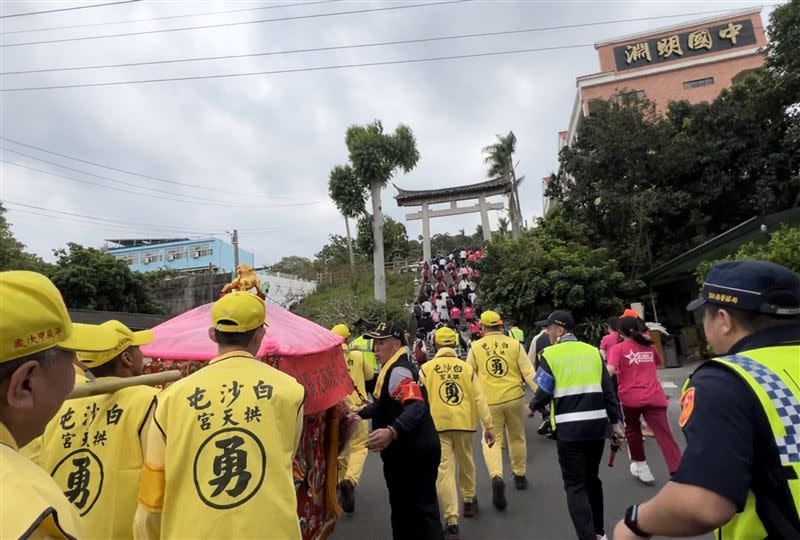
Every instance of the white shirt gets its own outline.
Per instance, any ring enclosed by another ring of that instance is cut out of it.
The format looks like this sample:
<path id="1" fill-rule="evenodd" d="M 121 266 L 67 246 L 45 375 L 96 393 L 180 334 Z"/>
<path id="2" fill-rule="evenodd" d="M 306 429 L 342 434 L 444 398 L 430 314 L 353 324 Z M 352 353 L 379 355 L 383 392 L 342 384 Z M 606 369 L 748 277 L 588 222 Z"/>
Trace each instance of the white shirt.
<path id="1" fill-rule="evenodd" d="M 422 308 L 425 313 L 431 313 L 433 308 L 433 307 L 430 301 L 426 301 L 422 303 Z"/>
<path id="2" fill-rule="evenodd" d="M 460 253 L 460 258 L 462 259 L 466 259 L 467 257 L 467 252 L 464 250 L 463 249 Z"/>
<path id="3" fill-rule="evenodd" d="M 468 284 L 467 282 L 462 280 L 459 285 L 460 292 L 461 291 L 465 291 L 468 286 Z"/>

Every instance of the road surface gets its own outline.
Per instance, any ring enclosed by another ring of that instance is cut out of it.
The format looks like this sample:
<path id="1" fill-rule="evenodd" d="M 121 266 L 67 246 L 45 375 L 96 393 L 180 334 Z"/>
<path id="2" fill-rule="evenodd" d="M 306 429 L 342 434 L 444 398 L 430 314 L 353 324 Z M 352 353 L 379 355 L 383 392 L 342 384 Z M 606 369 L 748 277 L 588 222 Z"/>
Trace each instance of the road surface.
<path id="1" fill-rule="evenodd" d="M 535 434 L 540 422 L 538 415 L 536 419 L 529 419 L 526 424 L 528 446 L 527 473 L 530 485 L 528 491 L 515 491 L 506 452 L 505 456 L 506 492 L 509 507 L 501 514 L 491 506 L 491 490 L 477 437 L 474 451 L 478 480 L 477 489 L 480 511 L 475 519 L 460 519 L 461 537 L 465 540 L 487 540 L 501 538 L 505 540 L 528 539 L 550 540 L 576 538 L 567 510 L 554 442 Z M 331 540 L 374 540 L 391 538 L 388 497 L 382 475 L 380 455 L 370 453 L 360 483 L 356 491 L 356 512 L 340 518 Z M 666 466 L 654 439 L 647 438 L 645 445 L 649 465 L 656 479 L 655 486 L 645 486 L 629 474 L 629 460 L 624 449 L 617 456 L 615 467 L 607 467 L 607 452 L 601 467 L 601 478 L 604 484 L 606 530 L 609 537 L 617 520 L 621 518 L 629 505 L 651 498 L 668 478 Z M 682 449 L 685 445 L 684 438 L 677 425 L 680 389 L 691 370 L 686 367 L 659 371 L 665 391 L 669 397 L 669 415 L 673 431 Z M 704 540 L 714 538 L 710 534 L 699 538 Z"/>

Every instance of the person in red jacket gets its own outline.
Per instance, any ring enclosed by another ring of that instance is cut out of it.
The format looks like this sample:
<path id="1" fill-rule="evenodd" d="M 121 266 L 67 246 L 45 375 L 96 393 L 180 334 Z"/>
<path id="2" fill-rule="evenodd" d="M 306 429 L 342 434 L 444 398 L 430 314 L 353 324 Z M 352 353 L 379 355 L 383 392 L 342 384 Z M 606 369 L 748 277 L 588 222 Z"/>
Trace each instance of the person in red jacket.
<path id="1" fill-rule="evenodd" d="M 657 376 L 657 365 L 661 360 L 658 352 L 650 340 L 641 333 L 641 326 L 637 319 L 630 317 L 624 317 L 619 320 L 618 331 L 624 340 L 610 349 L 607 368 L 610 374 L 617 376 L 619 400 L 623 406 L 625 421 L 625 433 L 629 448 L 632 462 L 630 468 L 631 474 L 643 482 L 651 485 L 655 481 L 646 461 L 641 429 L 640 418 L 643 417 L 652 430 L 666 462 L 670 475 L 677 471 L 681 458 L 681 452 L 670 429 L 667 417 L 667 400 Z"/>

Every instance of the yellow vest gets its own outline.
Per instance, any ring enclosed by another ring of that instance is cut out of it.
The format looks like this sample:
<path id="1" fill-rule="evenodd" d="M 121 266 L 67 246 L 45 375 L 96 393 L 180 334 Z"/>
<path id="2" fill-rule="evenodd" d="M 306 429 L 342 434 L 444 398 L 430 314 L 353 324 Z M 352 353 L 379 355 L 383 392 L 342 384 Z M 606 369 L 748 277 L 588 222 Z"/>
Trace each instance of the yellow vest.
<path id="1" fill-rule="evenodd" d="M 138 488 L 143 462 L 140 434 L 158 390 L 147 386 L 135 386 L 122 389 L 112 394 L 105 394 L 66 401 L 46 429 L 42 440 L 43 447 L 40 461 L 43 468 L 51 474 L 67 498 L 77 509 L 84 522 L 85 538 L 133 538 L 133 518 L 138 502 Z"/>
<path id="2" fill-rule="evenodd" d="M 353 407 L 359 407 L 364 404 L 362 398 L 366 399 L 365 377 L 364 368 L 365 361 L 364 354 L 359 350 L 349 350 L 343 345 L 343 351 L 347 368 L 354 385 L 354 390 L 348 397 L 348 403 Z"/>
<path id="3" fill-rule="evenodd" d="M 166 388 L 157 398 L 155 422 L 166 438 L 164 496 L 161 521 L 161 538 L 172 539 L 205 538 L 260 538 L 300 540 L 300 533 L 293 473 L 293 459 L 298 438 L 297 417 L 305 397 L 304 389 L 295 379 L 255 359 L 242 350 L 220 356 L 209 365 Z"/>
<path id="4" fill-rule="evenodd" d="M 365 361 L 371 365 L 376 372 L 378 370 L 377 359 L 374 350 L 373 340 L 360 336 L 350 342 L 350 347 L 362 351 Z"/>
<path id="5" fill-rule="evenodd" d="M 436 356 L 421 367 L 421 371 L 428 394 L 429 408 L 437 431 L 475 431 L 477 427 L 477 409 L 473 379 L 474 371 L 472 367 L 457 357 L 453 348 L 442 348 L 437 351 Z"/>
<path id="6" fill-rule="evenodd" d="M 499 332 L 487 334 L 472 344 L 471 350 L 482 389 L 489 405 L 496 405 L 524 397 L 524 381 L 518 365 L 518 360 L 521 344 L 516 340 Z"/>
<path id="7" fill-rule="evenodd" d="M 59 487 L 47 473 L 37 465 L 20 454 L 15 441 L 4 425 L 0 422 L 0 488 L 2 492 L 0 503 L 0 538 L 6 539 L 29 538 L 60 538 L 71 539 L 84 537 L 80 519 L 76 511 L 64 496 Z"/>
<path id="8" fill-rule="evenodd" d="M 800 512 L 800 456 L 797 443 L 799 426 L 796 418 L 800 415 L 800 393 L 795 385 L 800 378 L 800 346 L 784 345 L 745 351 L 738 355 L 716 358 L 711 361 L 724 365 L 739 375 L 755 394 L 767 417 L 778 449 L 781 466 L 795 470 L 792 478 L 784 474 L 797 512 Z M 758 515 L 756 498 L 752 491 L 748 495 L 744 510 L 734 515 L 732 519 L 715 533 L 717 538 L 726 539 L 753 538 L 765 538 L 768 534 Z M 683 387 L 685 392 L 690 381 Z"/>

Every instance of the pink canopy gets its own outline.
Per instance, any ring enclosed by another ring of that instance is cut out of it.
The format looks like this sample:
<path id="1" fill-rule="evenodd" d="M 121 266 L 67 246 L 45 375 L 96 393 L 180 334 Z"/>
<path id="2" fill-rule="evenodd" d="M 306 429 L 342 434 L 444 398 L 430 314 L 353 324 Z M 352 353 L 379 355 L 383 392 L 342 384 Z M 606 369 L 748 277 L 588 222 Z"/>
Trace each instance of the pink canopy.
<path id="1" fill-rule="evenodd" d="M 267 312 L 268 330 L 257 355 L 260 359 L 271 358 L 278 369 L 292 376 L 306 388 L 305 414 L 314 414 L 333 406 L 352 392 L 353 385 L 346 368 L 341 349 L 342 339 L 328 330 L 273 303 L 268 303 Z M 153 328 L 154 338 L 153 342 L 141 348 L 144 355 L 158 360 L 160 368 L 164 370 L 164 361 L 181 364 L 193 361 L 207 361 L 217 356 L 217 345 L 208 337 L 208 330 L 211 325 L 210 303 L 184 313 Z"/>
<path id="2" fill-rule="evenodd" d="M 209 360 L 217 356 L 217 346 L 208 336 L 208 330 L 211 325 L 210 309 L 212 304 L 206 304 L 179 315 L 153 328 L 154 338 L 153 342 L 141 348 L 145 356 L 154 358 L 188 360 Z M 322 327 L 275 304 L 268 302 L 267 311 L 268 328 L 266 337 L 262 342 L 258 356 L 299 356 L 315 354 L 338 349 L 342 343 L 342 338 Z"/>

